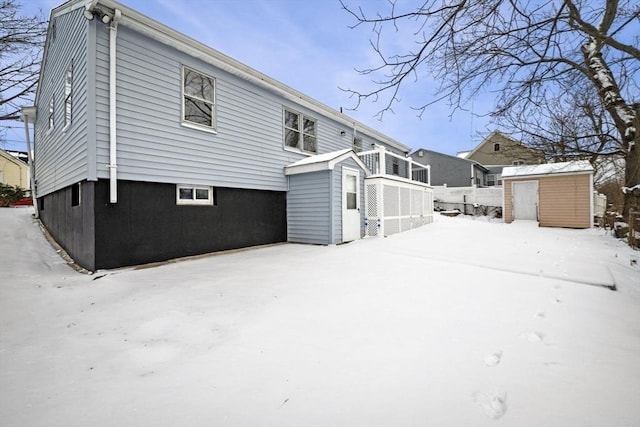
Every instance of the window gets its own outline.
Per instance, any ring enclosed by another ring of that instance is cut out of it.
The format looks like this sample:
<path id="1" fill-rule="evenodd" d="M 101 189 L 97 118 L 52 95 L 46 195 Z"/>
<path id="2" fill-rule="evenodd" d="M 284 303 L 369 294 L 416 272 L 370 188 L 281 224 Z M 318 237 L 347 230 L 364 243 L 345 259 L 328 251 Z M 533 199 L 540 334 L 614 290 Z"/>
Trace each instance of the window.
<path id="1" fill-rule="evenodd" d="M 399 159 L 395 157 L 393 157 L 392 160 L 392 174 L 395 175 L 399 175 Z"/>
<path id="2" fill-rule="evenodd" d="M 317 121 L 315 119 L 285 108 L 284 111 L 284 142 L 285 148 L 291 148 L 310 153 L 317 154 Z"/>
<path id="3" fill-rule="evenodd" d="M 81 183 L 76 183 L 78 184 L 74 184 L 71 188 L 71 202 L 72 206 L 79 206 L 81 203 Z"/>
<path id="4" fill-rule="evenodd" d="M 51 130 L 54 128 L 54 97 L 52 97 L 50 101 L 49 107 L 48 124 L 48 129 Z"/>
<path id="5" fill-rule="evenodd" d="M 183 122 L 215 130 L 215 79 L 183 66 Z"/>
<path id="6" fill-rule="evenodd" d="M 178 205 L 216 205 L 214 188 L 207 186 L 178 185 L 177 188 L 176 200 Z"/>
<path id="7" fill-rule="evenodd" d="M 72 114 L 72 65 L 70 65 L 66 72 L 64 86 L 64 128 L 67 128 L 71 124 Z"/>
<path id="8" fill-rule="evenodd" d="M 500 151 L 500 147 L 501 148 L 499 143 L 494 143 L 493 147 L 493 151 L 496 152 Z"/>
<path id="9" fill-rule="evenodd" d="M 526 163 L 522 160 L 516 160 L 512 162 L 512 165 L 523 165 Z"/>
<path id="10" fill-rule="evenodd" d="M 487 177 L 487 186 L 491 186 L 502 185 L 502 178 L 501 174 L 488 174 Z"/>
<path id="11" fill-rule="evenodd" d="M 353 150 L 357 153 L 361 152 L 363 151 L 362 144 L 362 138 L 360 137 L 354 137 L 353 144 Z"/>

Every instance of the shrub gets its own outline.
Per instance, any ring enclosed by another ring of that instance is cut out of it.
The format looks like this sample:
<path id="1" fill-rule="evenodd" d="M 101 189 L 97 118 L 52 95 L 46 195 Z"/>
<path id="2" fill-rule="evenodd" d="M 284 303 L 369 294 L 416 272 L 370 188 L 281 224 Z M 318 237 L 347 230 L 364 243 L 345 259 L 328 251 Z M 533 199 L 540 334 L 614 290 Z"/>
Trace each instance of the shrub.
<path id="1" fill-rule="evenodd" d="M 25 197 L 25 190 L 17 186 L 7 185 L 9 184 L 0 183 L 0 206 L 9 206 L 10 204 L 15 203 Z"/>

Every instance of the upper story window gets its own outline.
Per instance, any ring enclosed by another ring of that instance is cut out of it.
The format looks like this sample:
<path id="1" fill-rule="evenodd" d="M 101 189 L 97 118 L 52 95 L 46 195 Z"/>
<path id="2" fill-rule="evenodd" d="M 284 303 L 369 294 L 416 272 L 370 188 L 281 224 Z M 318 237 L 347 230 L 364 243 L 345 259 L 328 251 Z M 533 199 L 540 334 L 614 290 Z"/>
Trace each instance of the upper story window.
<path id="1" fill-rule="evenodd" d="M 500 143 L 494 143 L 493 146 L 493 151 L 496 152 L 500 151 L 501 147 L 500 148 Z"/>
<path id="2" fill-rule="evenodd" d="M 55 124 L 54 121 L 54 105 L 55 105 L 54 101 L 54 97 L 52 96 L 51 101 L 50 99 L 48 118 L 48 129 L 51 130 L 53 129 Z"/>
<path id="3" fill-rule="evenodd" d="M 183 122 L 214 130 L 215 130 L 215 79 L 186 67 L 183 67 Z"/>
<path id="4" fill-rule="evenodd" d="M 526 163 L 522 160 L 514 160 L 512 163 L 512 165 L 523 165 Z"/>
<path id="5" fill-rule="evenodd" d="M 317 154 L 317 120 L 286 108 L 284 110 L 284 142 L 285 148 L 293 148 L 304 152 Z"/>
<path id="6" fill-rule="evenodd" d="M 70 65 L 65 75 L 64 88 L 64 128 L 68 127 L 71 123 L 72 115 L 72 80 L 73 74 L 72 65 Z"/>

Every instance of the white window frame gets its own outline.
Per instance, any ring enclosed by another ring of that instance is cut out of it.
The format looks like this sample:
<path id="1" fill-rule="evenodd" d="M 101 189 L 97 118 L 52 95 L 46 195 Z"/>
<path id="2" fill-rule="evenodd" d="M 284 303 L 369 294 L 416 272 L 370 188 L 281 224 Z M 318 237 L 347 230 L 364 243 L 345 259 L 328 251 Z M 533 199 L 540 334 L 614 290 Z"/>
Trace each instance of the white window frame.
<path id="1" fill-rule="evenodd" d="M 512 165 L 517 166 L 526 164 L 524 160 L 514 160 L 512 163 Z"/>
<path id="2" fill-rule="evenodd" d="M 310 155 L 316 155 L 318 151 L 318 120 L 315 118 L 304 114 L 294 109 L 287 107 L 283 107 L 283 117 L 282 121 L 283 125 L 283 146 L 285 150 L 290 151 L 299 152 Z M 293 147 L 286 144 L 286 130 L 289 129 L 298 132 L 298 143 L 296 147 Z M 287 112 L 298 116 L 298 129 L 296 129 L 286 126 L 286 116 Z M 315 141 L 315 151 L 304 150 L 304 137 L 305 135 L 314 137 Z M 304 134 L 304 120 L 306 119 L 314 122 L 314 126 L 315 134 Z"/>
<path id="3" fill-rule="evenodd" d="M 215 78 L 207 74 L 190 67 L 182 65 L 181 82 L 182 93 L 181 100 L 182 109 L 181 114 L 181 124 L 184 126 L 215 133 L 217 124 L 216 117 L 216 99 L 217 83 Z M 185 76 L 187 71 L 199 74 L 202 77 L 210 80 L 212 88 L 212 99 L 210 100 L 192 95 L 185 94 Z M 187 120 L 185 116 L 186 111 L 185 106 L 185 99 L 186 97 L 210 104 L 211 106 L 211 123 L 208 125 Z"/>
<path id="4" fill-rule="evenodd" d="M 49 104 L 48 121 L 48 132 L 52 131 L 55 127 L 55 98 L 56 97 L 52 96 Z"/>
<path id="5" fill-rule="evenodd" d="M 72 119 L 72 100 L 73 68 L 73 63 L 68 68 L 65 74 L 64 85 L 64 99 L 63 103 L 64 107 L 63 112 L 63 116 L 64 124 L 63 129 L 67 129 L 71 125 Z"/>
<path id="6" fill-rule="evenodd" d="M 209 186 L 194 185 L 186 184 L 177 184 L 176 187 L 176 205 L 214 205 L 214 192 L 213 187 Z M 193 192 L 193 199 L 184 199 L 180 197 L 180 189 L 191 189 Z M 208 199 L 195 199 L 197 190 L 208 190 Z"/>

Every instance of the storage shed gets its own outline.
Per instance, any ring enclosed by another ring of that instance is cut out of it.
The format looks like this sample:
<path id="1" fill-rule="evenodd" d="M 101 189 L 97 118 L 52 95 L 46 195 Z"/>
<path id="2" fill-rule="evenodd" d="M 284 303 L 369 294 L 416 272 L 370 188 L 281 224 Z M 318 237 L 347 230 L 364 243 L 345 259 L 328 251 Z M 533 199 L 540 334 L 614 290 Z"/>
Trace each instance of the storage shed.
<path id="1" fill-rule="evenodd" d="M 346 149 L 325 154 L 308 157 L 285 167 L 285 173 L 288 177 L 289 188 L 287 194 L 287 234 L 289 242 L 320 244 L 326 245 L 343 243 L 359 239 L 364 235 L 364 178 L 370 172 L 353 150 Z"/>
<path id="2" fill-rule="evenodd" d="M 588 228 L 593 226 L 593 168 L 588 161 L 573 161 L 568 162 L 521 166 L 505 167 L 502 174 L 503 182 L 503 207 L 505 222 L 510 223 L 515 220 L 531 220 L 538 221 L 540 226 L 576 228 Z"/>

